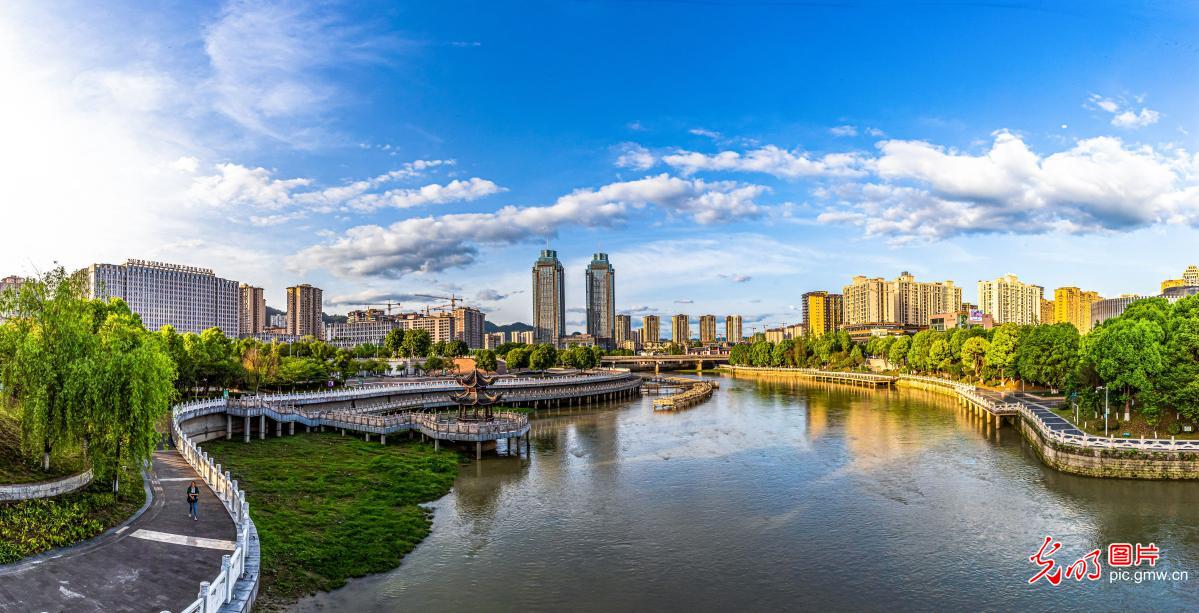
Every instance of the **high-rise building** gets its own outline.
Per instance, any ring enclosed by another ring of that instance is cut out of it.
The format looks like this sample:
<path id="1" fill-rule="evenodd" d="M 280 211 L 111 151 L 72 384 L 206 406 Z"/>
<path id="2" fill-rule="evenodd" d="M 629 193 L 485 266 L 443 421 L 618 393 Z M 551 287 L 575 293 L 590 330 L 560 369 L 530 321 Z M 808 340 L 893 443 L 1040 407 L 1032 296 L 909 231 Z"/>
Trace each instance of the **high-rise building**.
<path id="1" fill-rule="evenodd" d="M 845 310 L 845 303 L 842 294 L 830 294 L 825 291 L 812 291 L 804 294 L 801 298 L 804 330 L 808 333 L 817 337 L 829 332 L 834 332 L 843 321 L 843 314 Z"/>
<path id="2" fill-rule="evenodd" d="M 795 324 L 791 324 L 784 327 L 785 337 L 787 339 L 799 339 L 804 337 L 806 332 L 806 327 L 804 323 L 797 323 Z"/>
<path id="3" fill-rule="evenodd" d="M 700 315 L 699 326 L 700 344 L 705 345 L 715 343 L 717 338 L 716 331 L 716 316 L 710 315 Z"/>
<path id="4" fill-rule="evenodd" d="M 991 314 L 996 326 L 1007 323 L 1026 324 L 1030 325 L 1039 323 L 1041 319 L 1041 302 L 1044 291 L 1041 286 L 1021 282 L 1014 274 L 1008 274 L 993 280 L 978 282 L 979 304 L 984 313 Z"/>
<path id="5" fill-rule="evenodd" d="M 514 335 L 513 342 L 518 342 L 527 345 L 537 344 L 536 331 L 529 330 L 531 331 L 525 331 L 513 332 L 512 335 Z"/>
<path id="6" fill-rule="evenodd" d="M 349 349 L 367 344 L 382 346 L 391 330 L 403 327 L 399 321 L 389 318 L 374 320 L 347 321 L 346 323 L 330 323 L 325 326 L 324 340 L 335 347 Z"/>
<path id="7" fill-rule="evenodd" d="M 540 256 L 532 268 L 533 302 L 533 324 L 536 343 L 556 345 L 565 333 L 564 278 L 564 270 L 554 250 L 541 250 Z"/>
<path id="8" fill-rule="evenodd" d="M 660 328 L 660 317 L 656 315 L 647 315 L 643 317 L 643 325 L 641 335 L 641 341 L 643 345 L 655 345 L 661 343 Z"/>
<path id="9" fill-rule="evenodd" d="M 1129 305 L 1146 297 L 1130 294 L 1126 294 L 1116 298 L 1102 299 L 1095 302 L 1090 305 L 1090 317 L 1091 327 L 1098 325 L 1109 319 L 1120 316 Z"/>
<path id="10" fill-rule="evenodd" d="M 235 336 L 241 331 L 239 282 L 218 277 L 209 269 L 133 259 L 128 259 L 124 265 L 94 264 L 88 268 L 89 297 L 104 299 L 115 297 L 123 299 L 133 312 L 137 313 L 148 330 L 156 330 L 165 325 L 172 325 L 178 333 L 199 333 L 215 326 L 231 336 Z"/>
<path id="11" fill-rule="evenodd" d="M 608 255 L 604 253 L 595 253 L 592 261 L 586 269 L 586 330 L 595 340 L 596 344 L 602 347 L 614 347 L 615 327 L 614 269 L 608 260 Z"/>
<path id="12" fill-rule="evenodd" d="M 620 314 L 615 316 L 615 344 L 617 348 L 623 347 L 624 342 L 632 339 L 631 318 L 629 315 Z"/>
<path id="13" fill-rule="evenodd" d="M 825 331 L 835 330 L 840 323 L 860 324 L 865 323 L 897 323 L 905 325 L 928 326 L 932 315 L 947 312 L 958 312 L 961 308 L 961 289 L 951 281 L 937 282 L 919 282 L 905 270 L 894 280 L 886 281 L 881 278 L 868 278 L 859 275 L 853 278 L 850 285 L 844 287 L 841 299 L 843 306 L 843 321 L 826 324 Z M 814 326 L 808 325 L 811 334 L 819 334 Z M 836 301 L 835 294 L 830 294 L 830 300 Z M 835 309 L 826 312 L 835 313 Z"/>
<path id="14" fill-rule="evenodd" d="M 1062 287 L 1054 290 L 1054 323 L 1071 323 L 1082 333 L 1086 333 L 1092 328 L 1091 305 L 1103 299 L 1097 292 L 1081 290 L 1077 287 Z"/>
<path id="15" fill-rule="evenodd" d="M 1187 285 L 1193 286 L 1199 285 L 1199 266 L 1191 265 L 1184 271 L 1183 278 Z"/>
<path id="16" fill-rule="evenodd" d="M 245 284 L 239 285 L 240 335 L 247 336 L 264 333 L 266 326 L 266 307 L 263 289 Z"/>
<path id="17" fill-rule="evenodd" d="M 764 337 L 766 341 L 776 344 L 786 340 L 786 335 L 785 328 L 772 328 L 765 330 Z"/>
<path id="18" fill-rule="evenodd" d="M 503 332 L 484 333 L 484 349 L 490 349 L 494 350 L 505 342 L 504 337 L 505 336 Z"/>
<path id="19" fill-rule="evenodd" d="M 843 287 L 844 307 L 844 322 L 849 324 L 872 323 L 884 322 L 886 317 L 887 289 L 885 280 L 880 277 L 870 278 L 859 275 L 853 278 L 850 285 Z"/>
<path id="20" fill-rule="evenodd" d="M 320 339 L 324 338 L 323 311 L 323 291 L 308 284 L 301 284 L 287 288 L 287 333 L 298 337 L 311 336 Z"/>
<path id="21" fill-rule="evenodd" d="M 672 315 L 672 342 L 678 345 L 684 345 L 690 342 L 689 316 L 685 314 Z"/>
<path id="22" fill-rule="evenodd" d="M 360 323 L 382 321 L 388 318 L 387 314 L 382 309 L 370 308 L 362 310 L 352 310 L 347 313 L 347 323 Z"/>
<path id="23" fill-rule="evenodd" d="M 439 312 L 437 313 L 409 313 L 400 315 L 395 318 L 402 328 L 406 330 L 425 330 L 429 333 L 431 342 L 447 342 L 456 339 L 456 319 L 452 313 Z"/>
<path id="24" fill-rule="evenodd" d="M 1055 305 L 1053 300 L 1042 298 L 1040 302 L 1039 323 L 1044 324 L 1050 324 L 1055 323 Z"/>
<path id="25" fill-rule="evenodd" d="M 286 329 L 286 324 L 287 320 L 286 313 L 277 313 L 269 316 L 269 327 Z"/>
<path id="26" fill-rule="evenodd" d="M 739 315 L 728 315 L 725 320 L 726 342 L 731 343 L 739 343 L 743 341 L 742 322 L 742 317 Z"/>
<path id="27" fill-rule="evenodd" d="M 471 349 L 479 349 L 484 347 L 484 337 L 486 321 L 485 314 L 473 307 L 458 307 L 453 310 L 454 324 L 454 339 L 464 341 Z"/>

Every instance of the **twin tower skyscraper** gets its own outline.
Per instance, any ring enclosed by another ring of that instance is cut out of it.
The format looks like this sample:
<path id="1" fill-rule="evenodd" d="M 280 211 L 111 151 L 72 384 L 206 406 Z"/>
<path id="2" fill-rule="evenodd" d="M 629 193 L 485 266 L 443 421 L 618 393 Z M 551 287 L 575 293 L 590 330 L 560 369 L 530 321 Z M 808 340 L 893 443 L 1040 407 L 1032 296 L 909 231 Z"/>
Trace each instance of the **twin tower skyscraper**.
<path id="1" fill-rule="evenodd" d="M 542 250 L 532 269 L 533 309 L 533 324 L 536 343 L 560 346 L 565 335 L 565 311 L 564 270 L 555 250 Z M 615 325 L 614 270 L 605 253 L 595 253 L 586 270 L 586 331 L 593 339 L 596 344 L 608 350 L 615 346 Z"/>

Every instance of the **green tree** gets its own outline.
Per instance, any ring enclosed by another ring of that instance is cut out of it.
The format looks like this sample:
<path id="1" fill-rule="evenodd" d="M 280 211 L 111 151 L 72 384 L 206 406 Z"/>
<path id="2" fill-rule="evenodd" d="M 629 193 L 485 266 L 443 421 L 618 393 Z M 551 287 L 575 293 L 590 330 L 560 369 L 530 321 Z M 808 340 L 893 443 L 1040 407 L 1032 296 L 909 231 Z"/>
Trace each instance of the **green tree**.
<path id="1" fill-rule="evenodd" d="M 889 362 L 894 366 L 900 368 L 904 368 L 907 364 L 908 354 L 911 347 L 911 337 L 904 335 L 897 338 L 890 346 L 887 357 Z"/>
<path id="2" fill-rule="evenodd" d="M 773 343 L 764 340 L 753 343 L 751 350 L 751 362 L 754 367 L 770 367 L 773 351 Z"/>
<path id="3" fill-rule="evenodd" d="M 400 355 L 403 347 L 404 335 L 404 330 L 399 328 L 395 328 L 388 331 L 383 343 L 389 357 L 396 357 Z"/>
<path id="4" fill-rule="evenodd" d="M 854 345 L 850 353 L 850 359 L 854 367 L 859 367 L 863 365 L 865 361 L 861 345 Z"/>
<path id="5" fill-rule="evenodd" d="M 478 368 L 485 371 L 496 371 L 498 367 L 498 360 L 495 352 L 487 349 L 477 352 L 475 356 L 477 369 Z"/>
<path id="6" fill-rule="evenodd" d="M 530 360 L 531 350 L 527 347 L 513 347 L 505 356 L 505 361 L 508 369 L 513 369 L 528 368 L 530 364 Z"/>
<path id="7" fill-rule="evenodd" d="M 1017 324 L 1005 324 L 996 328 L 985 358 L 985 364 L 994 376 L 1000 377 L 1001 384 L 1005 384 L 1007 379 L 1017 377 L 1016 366 L 1016 360 L 1021 330 Z"/>
<path id="8" fill-rule="evenodd" d="M 455 340 L 445 343 L 442 355 L 445 357 L 461 357 L 469 354 L 469 348 L 467 343 L 461 340 Z"/>
<path id="9" fill-rule="evenodd" d="M 159 338 L 147 332 L 139 319 L 125 308 L 109 314 L 99 330 L 97 350 L 88 363 L 87 417 L 84 421 L 87 433 L 89 455 L 98 478 L 111 478 L 114 493 L 119 490 L 120 465 L 140 466 L 152 456 L 158 437 L 155 427 L 159 420 L 168 414 L 174 394 L 175 365 Z"/>
<path id="10" fill-rule="evenodd" d="M 927 368 L 934 371 L 945 372 L 949 370 L 953 362 L 952 355 L 949 343 L 945 338 L 936 338 L 931 344 L 928 353 L 927 364 Z"/>
<path id="11" fill-rule="evenodd" d="M 558 359 L 557 352 L 553 346 L 546 344 L 541 345 L 537 345 L 530 355 L 529 362 L 531 368 L 535 370 L 544 370 L 552 367 L 557 363 Z"/>
<path id="12" fill-rule="evenodd" d="M 92 309 L 85 299 L 85 288 L 82 278 L 69 276 L 61 266 L 37 280 L 28 281 L 16 292 L 6 292 L 0 310 L 9 316 L 0 328 L 0 381 L 9 398 L 17 403 L 21 411 L 22 446 L 29 455 L 41 454 L 43 469 L 48 471 L 52 454 L 56 445 L 69 445 L 78 441 L 79 425 L 86 416 L 85 399 L 89 386 L 89 360 L 95 357 L 97 340 L 93 328 Z"/>
<path id="13" fill-rule="evenodd" d="M 430 349 L 432 344 L 431 337 L 428 331 L 423 329 L 414 329 L 406 332 L 402 342 L 402 352 L 407 357 L 425 357 L 430 355 Z"/>
<path id="14" fill-rule="evenodd" d="M 983 336 L 973 336 L 965 341 L 962 346 L 960 359 L 962 364 L 977 378 L 981 376 L 981 372 L 984 365 L 986 356 L 989 350 L 990 342 Z"/>
<path id="15" fill-rule="evenodd" d="M 1074 325 L 1069 323 L 1033 326 L 1019 344 L 1016 360 L 1016 369 L 1021 379 L 1049 386 L 1054 389 L 1060 389 L 1066 386 L 1070 375 L 1077 363 L 1080 336 Z"/>
<path id="16" fill-rule="evenodd" d="M 1092 363 L 1100 379 L 1123 400 L 1126 414 L 1130 412 L 1131 404 L 1134 400 L 1141 399 L 1141 409 L 1152 424 L 1158 414 L 1160 397 L 1154 394 L 1154 383 L 1164 370 L 1164 348 L 1165 334 L 1157 318 L 1128 319 L 1121 317 L 1098 328 L 1086 337 L 1083 347 L 1084 359 Z"/>

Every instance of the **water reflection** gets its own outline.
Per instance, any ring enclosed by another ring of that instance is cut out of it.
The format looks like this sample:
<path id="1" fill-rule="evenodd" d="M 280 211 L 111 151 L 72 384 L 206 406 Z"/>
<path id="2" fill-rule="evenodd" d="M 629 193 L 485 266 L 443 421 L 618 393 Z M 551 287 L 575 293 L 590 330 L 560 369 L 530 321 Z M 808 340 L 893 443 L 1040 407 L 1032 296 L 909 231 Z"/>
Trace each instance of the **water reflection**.
<path id="1" fill-rule="evenodd" d="M 681 412 L 654 412 L 651 398 L 534 420 L 532 461 L 496 456 L 464 467 L 452 493 L 437 503 L 433 534 L 393 572 L 352 582 L 344 589 L 302 602 L 298 610 L 457 610 L 480 606 L 502 610 L 770 610 L 804 608 L 844 610 L 947 607 L 958 609 L 1190 608 L 1193 584 L 1074 584 L 1051 588 L 1025 584 L 1033 569 L 1027 559 L 1047 533 L 1063 541 L 1062 562 L 1113 541 L 1157 542 L 1167 568 L 1187 569 L 1199 580 L 1199 484 L 1101 480 L 1067 476 L 1043 467 L 1012 428 L 997 430 L 943 396 L 915 390 L 880 391 L 840 386 L 725 378 L 712 401 Z"/>

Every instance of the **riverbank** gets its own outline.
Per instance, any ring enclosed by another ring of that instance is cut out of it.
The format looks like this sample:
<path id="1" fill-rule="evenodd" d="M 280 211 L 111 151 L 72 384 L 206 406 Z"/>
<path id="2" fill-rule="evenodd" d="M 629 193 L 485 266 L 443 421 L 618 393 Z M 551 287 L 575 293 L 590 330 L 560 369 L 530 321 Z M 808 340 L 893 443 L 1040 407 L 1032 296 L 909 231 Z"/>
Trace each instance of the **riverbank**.
<path id="1" fill-rule="evenodd" d="M 147 499 L 140 474 L 129 470 L 121 479 L 122 486 L 119 495 L 112 494 L 110 482 L 94 482 L 81 490 L 50 498 L 36 499 L 0 504 L 0 564 L 7 564 L 38 553 L 67 546 L 90 539 L 123 522 L 140 509 Z"/>
<path id="2" fill-rule="evenodd" d="M 1004 419 L 1011 420 L 1044 464 L 1064 473 L 1091 477 L 1163 480 L 1184 480 L 1199 479 L 1199 449 L 1193 441 L 1177 441 L 1166 439 L 1121 439 L 1069 434 L 1054 430 L 1024 405 L 1018 411 L 1005 417 L 998 414 L 987 416 L 1001 426 Z M 912 387 L 953 397 L 977 411 L 981 410 L 979 403 L 991 402 L 984 398 L 965 398 L 956 381 L 899 375 L 894 384 L 898 387 Z M 786 375 L 790 370 L 798 378 L 810 378 L 809 373 L 774 367 L 770 374 L 775 376 Z M 734 374 L 757 375 L 762 369 L 741 369 L 731 365 L 725 369 Z"/>
<path id="3" fill-rule="evenodd" d="M 302 596 L 341 587 L 348 579 L 393 569 L 431 530 L 431 513 L 419 505 L 438 499 L 450 491 L 462 456 L 449 450 L 435 451 L 431 445 L 412 442 L 384 445 L 329 433 L 314 433 L 252 441 L 210 441 L 201 447 L 222 462 L 253 502 L 253 515 L 261 543 L 262 579 L 255 608 L 278 611 Z"/>

